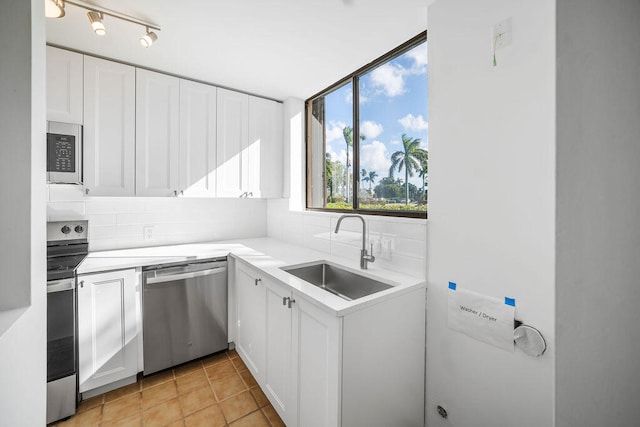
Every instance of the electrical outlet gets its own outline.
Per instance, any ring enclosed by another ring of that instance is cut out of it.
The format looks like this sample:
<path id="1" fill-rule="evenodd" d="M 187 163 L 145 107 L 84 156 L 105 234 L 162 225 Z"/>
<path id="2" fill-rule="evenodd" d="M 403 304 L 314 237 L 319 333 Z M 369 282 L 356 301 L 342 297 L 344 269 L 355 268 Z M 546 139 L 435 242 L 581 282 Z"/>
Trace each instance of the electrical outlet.
<path id="1" fill-rule="evenodd" d="M 512 40 L 512 18 L 508 18 L 494 25 L 492 29 L 492 37 L 491 42 L 493 46 L 494 44 L 496 50 L 503 48 L 511 44 Z"/>
<path id="2" fill-rule="evenodd" d="M 153 226 L 143 226 L 143 239 L 145 240 L 149 240 L 153 239 Z"/>

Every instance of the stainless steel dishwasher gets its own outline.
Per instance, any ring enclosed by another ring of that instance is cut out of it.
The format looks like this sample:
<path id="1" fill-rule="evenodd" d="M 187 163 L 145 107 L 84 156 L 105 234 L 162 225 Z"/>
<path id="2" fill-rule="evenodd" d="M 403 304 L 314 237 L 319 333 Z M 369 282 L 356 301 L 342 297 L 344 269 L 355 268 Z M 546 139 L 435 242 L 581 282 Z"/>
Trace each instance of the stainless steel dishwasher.
<path id="1" fill-rule="evenodd" d="M 194 262 L 157 265 L 143 268 L 143 329 L 144 375 L 159 371 L 224 349 L 228 347 L 227 322 L 227 262 L 225 257 Z"/>

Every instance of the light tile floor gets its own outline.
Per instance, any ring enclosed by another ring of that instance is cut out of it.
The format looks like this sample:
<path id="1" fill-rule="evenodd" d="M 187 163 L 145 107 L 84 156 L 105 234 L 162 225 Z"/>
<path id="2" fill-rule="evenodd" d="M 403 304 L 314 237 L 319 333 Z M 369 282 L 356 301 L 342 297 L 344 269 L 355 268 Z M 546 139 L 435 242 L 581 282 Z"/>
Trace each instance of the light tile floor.
<path id="1" fill-rule="evenodd" d="M 126 386 L 81 402 L 76 415 L 65 421 L 52 424 L 57 427 L 82 426 L 155 426 L 188 427 L 197 426 L 218 427 L 227 426 L 238 427 L 245 426 L 256 427 L 285 426 L 236 352 L 232 350 L 223 352 L 142 378 L 137 383 Z"/>

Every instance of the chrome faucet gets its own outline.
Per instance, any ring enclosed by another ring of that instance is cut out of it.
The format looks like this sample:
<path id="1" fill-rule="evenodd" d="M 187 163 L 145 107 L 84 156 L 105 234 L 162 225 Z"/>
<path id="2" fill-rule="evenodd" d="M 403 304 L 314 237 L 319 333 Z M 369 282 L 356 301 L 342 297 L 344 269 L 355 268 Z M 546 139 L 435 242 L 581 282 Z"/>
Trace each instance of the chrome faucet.
<path id="1" fill-rule="evenodd" d="M 336 225 L 335 232 L 337 234 L 339 230 L 341 222 L 346 218 L 359 218 L 362 222 L 362 244 L 360 262 L 360 269 L 367 269 L 368 262 L 374 262 L 376 257 L 372 254 L 368 254 L 367 251 L 365 242 L 366 236 L 366 224 L 362 216 L 353 214 L 346 214 L 339 217 Z M 371 245 L 371 252 L 373 252 L 373 245 Z"/>

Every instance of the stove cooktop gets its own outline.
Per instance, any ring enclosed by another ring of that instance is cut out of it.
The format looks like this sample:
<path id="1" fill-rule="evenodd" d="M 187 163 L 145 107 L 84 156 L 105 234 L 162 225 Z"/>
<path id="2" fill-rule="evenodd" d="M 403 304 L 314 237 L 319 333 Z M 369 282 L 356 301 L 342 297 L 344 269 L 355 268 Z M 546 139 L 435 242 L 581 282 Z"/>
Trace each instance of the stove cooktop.
<path id="1" fill-rule="evenodd" d="M 88 253 L 88 242 L 87 235 L 88 221 L 60 221 L 47 223 L 47 281 L 51 281 L 72 278 L 75 276 L 76 269 Z"/>

